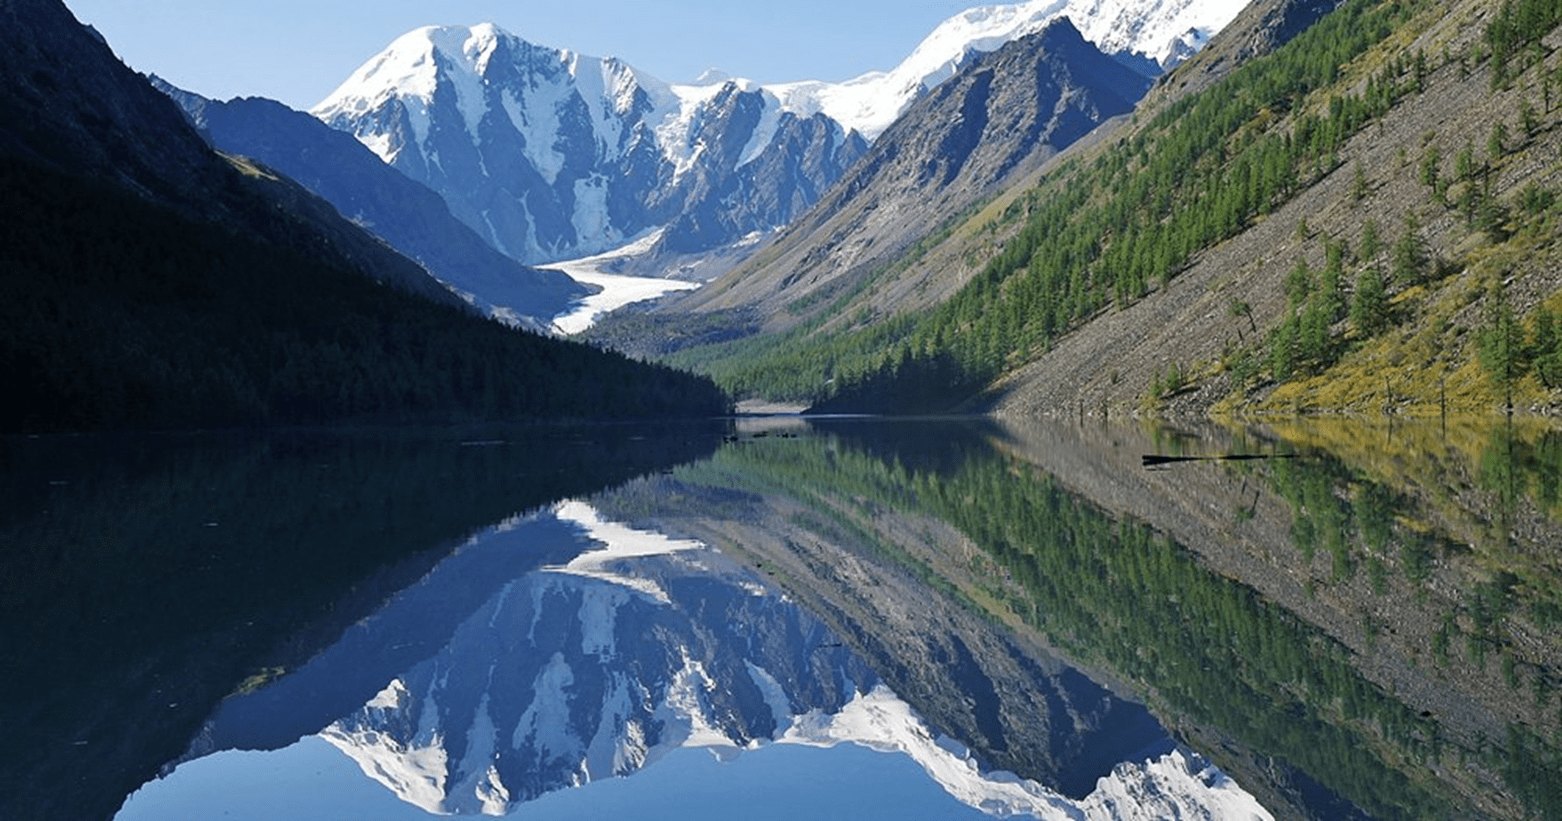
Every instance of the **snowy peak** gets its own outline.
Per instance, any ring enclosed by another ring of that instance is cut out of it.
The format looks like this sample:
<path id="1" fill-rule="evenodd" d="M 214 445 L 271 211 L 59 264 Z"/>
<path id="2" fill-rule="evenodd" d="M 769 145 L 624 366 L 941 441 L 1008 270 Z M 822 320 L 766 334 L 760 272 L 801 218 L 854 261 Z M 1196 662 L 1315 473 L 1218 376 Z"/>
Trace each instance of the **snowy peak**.
<path id="1" fill-rule="evenodd" d="M 502 251 L 525 262 L 549 262 L 607 251 L 684 218 L 694 222 L 670 233 L 700 250 L 778 227 L 812 203 L 866 147 L 861 140 L 817 113 L 790 109 L 783 100 L 746 80 L 726 80 L 706 85 L 669 85 L 613 58 L 599 58 L 533 44 L 488 24 L 475 26 L 427 27 L 408 33 L 362 67 L 310 112 L 333 127 L 352 134 L 388 163 L 444 196 L 454 215 Z"/>
<path id="2" fill-rule="evenodd" d="M 811 104 L 829 116 L 870 138 L 878 137 L 919 95 L 953 76 L 976 54 L 994 51 L 1012 41 L 1040 31 L 1054 21 L 1064 17 L 1105 54 L 1142 54 L 1166 69 L 1188 57 L 1246 6 L 1246 0 L 1153 0 L 1033 0 L 1024 4 L 978 6 L 947 19 L 932 31 L 903 62 L 887 72 L 873 72 L 843 83 L 802 82 L 775 86 L 775 93 L 801 108 Z"/>
<path id="3" fill-rule="evenodd" d="M 1131 0 L 1072 0 L 1067 13 L 1089 40 L 1108 53 L 1129 52 L 1146 55 L 1168 69 L 1192 53 L 1183 50 L 1194 41 L 1200 46 L 1228 23 L 1248 4 L 1248 0 L 1158 0 L 1149 3 Z"/>

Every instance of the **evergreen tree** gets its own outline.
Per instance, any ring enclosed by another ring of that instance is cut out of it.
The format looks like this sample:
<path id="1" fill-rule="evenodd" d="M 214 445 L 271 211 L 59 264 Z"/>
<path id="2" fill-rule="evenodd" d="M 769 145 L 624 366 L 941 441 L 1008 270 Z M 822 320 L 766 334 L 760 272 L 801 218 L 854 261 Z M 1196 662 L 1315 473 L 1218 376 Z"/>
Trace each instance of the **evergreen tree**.
<path id="1" fill-rule="evenodd" d="M 1493 282 L 1487 293 L 1484 324 L 1478 336 L 1481 360 L 1493 382 L 1507 394 L 1511 408 L 1511 388 L 1523 374 L 1524 339 L 1522 329 L 1513 313 L 1500 280 Z"/>
<path id="2" fill-rule="evenodd" d="M 1291 306 L 1297 306 L 1303 304 L 1311 293 L 1313 288 L 1313 281 L 1311 272 L 1305 260 L 1298 260 L 1297 264 L 1290 271 L 1286 280 L 1286 292 Z"/>
<path id="3" fill-rule="evenodd" d="M 1363 270 L 1357 280 L 1354 299 L 1351 306 L 1350 319 L 1359 337 L 1364 339 L 1375 335 L 1386 326 L 1389 318 L 1389 306 L 1386 287 L 1381 269 L 1376 264 L 1369 264 Z"/>
<path id="4" fill-rule="evenodd" d="M 1323 276 L 1322 297 L 1324 310 L 1330 323 L 1344 319 L 1347 313 L 1344 261 L 1345 247 L 1343 243 L 1338 241 L 1330 241 L 1326 247 L 1326 261 Z"/>
<path id="5" fill-rule="evenodd" d="M 1534 333 L 1530 348 L 1530 357 L 1537 376 L 1548 389 L 1555 389 L 1562 386 L 1562 328 L 1558 327 L 1558 318 L 1543 307 L 1536 312 Z"/>
<path id="6" fill-rule="evenodd" d="M 1430 256 L 1424 240 L 1421 236 L 1419 222 L 1413 214 L 1406 214 L 1402 232 L 1393 249 L 1393 280 L 1402 285 L 1414 284 L 1423 280 L 1430 267 Z"/>
<path id="7" fill-rule="evenodd" d="M 1373 264 L 1376 258 L 1381 251 L 1381 241 L 1376 221 L 1370 219 L 1365 222 L 1360 243 L 1360 260 L 1369 265 Z"/>
<path id="8" fill-rule="evenodd" d="M 1298 352 L 1297 347 L 1300 325 L 1300 318 L 1294 306 L 1288 316 L 1270 335 L 1269 355 L 1271 374 L 1274 381 L 1281 382 L 1290 379 L 1294 372 Z"/>

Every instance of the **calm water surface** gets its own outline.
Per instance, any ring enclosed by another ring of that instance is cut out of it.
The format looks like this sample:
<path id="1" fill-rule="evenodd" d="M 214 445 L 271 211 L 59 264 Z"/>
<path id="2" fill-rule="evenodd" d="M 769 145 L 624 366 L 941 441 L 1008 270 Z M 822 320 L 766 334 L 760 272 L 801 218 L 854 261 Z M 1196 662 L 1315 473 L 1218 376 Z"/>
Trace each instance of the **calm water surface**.
<path id="1" fill-rule="evenodd" d="M 952 421 L 805 420 L 778 417 L 685 428 L 281 435 L 247 440 L 192 436 L 5 441 L 4 695 L 0 716 L 10 742 L 0 777 L 0 818 L 424 819 L 433 816 L 761 818 L 1562 818 L 1562 599 L 1558 483 L 1562 438 L 1548 426 L 1314 422 L 1242 429 Z"/>

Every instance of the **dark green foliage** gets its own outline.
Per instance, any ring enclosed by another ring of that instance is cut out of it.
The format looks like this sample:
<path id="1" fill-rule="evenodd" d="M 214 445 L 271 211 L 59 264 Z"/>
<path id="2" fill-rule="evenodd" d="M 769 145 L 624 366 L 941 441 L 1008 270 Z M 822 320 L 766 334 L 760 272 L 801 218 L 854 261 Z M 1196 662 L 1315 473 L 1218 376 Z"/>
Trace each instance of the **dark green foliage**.
<path id="1" fill-rule="evenodd" d="M 1562 4 L 1552 0 L 1506 0 L 1488 23 L 1485 32 L 1485 39 L 1490 51 L 1492 66 L 1492 84 L 1494 88 L 1505 86 L 1512 74 L 1510 62 L 1527 47 L 1537 43 L 1562 21 Z"/>
<path id="2" fill-rule="evenodd" d="M 1293 306 L 1301 305 L 1306 301 L 1313 291 L 1315 284 L 1311 272 L 1304 258 L 1300 259 L 1287 276 L 1285 283 L 1285 288 L 1289 303 Z"/>
<path id="3" fill-rule="evenodd" d="M 1545 819 L 1562 818 L 1562 780 L 1556 776 L 1562 771 L 1562 752 L 1539 737 L 1533 731 L 1518 724 L 1509 724 L 1507 744 L 1502 751 L 1501 769 L 1505 782 L 1511 785 L 1525 806 L 1530 809 L 1533 817 Z"/>
<path id="4" fill-rule="evenodd" d="M 1542 307 L 1536 312 L 1534 331 L 1529 354 L 1535 373 L 1545 387 L 1555 389 L 1562 386 L 1562 326 L 1562 319 Z"/>
<path id="5" fill-rule="evenodd" d="M 1322 275 L 1322 307 L 1330 323 L 1345 319 L 1347 315 L 1345 260 L 1345 247 L 1343 243 L 1331 240 L 1326 246 L 1326 263 Z"/>
<path id="6" fill-rule="evenodd" d="M 1468 144 L 1456 154 L 1455 165 L 1455 178 L 1460 181 L 1468 181 L 1474 178 L 1477 167 L 1474 160 L 1474 149 Z"/>
<path id="7" fill-rule="evenodd" d="M 1363 225 L 1359 253 L 1361 262 L 1371 265 L 1382 251 L 1382 245 L 1378 226 L 1375 220 L 1369 219 Z"/>
<path id="8" fill-rule="evenodd" d="M 1287 317 L 1269 334 L 1269 365 L 1272 378 L 1277 381 L 1283 381 L 1289 379 L 1295 374 L 1297 362 L 1300 357 L 1299 340 L 1301 333 L 1301 319 L 1294 305 Z"/>
<path id="9" fill-rule="evenodd" d="M 1421 232 L 1419 221 L 1412 215 L 1406 215 L 1403 229 L 1393 248 L 1393 280 L 1402 285 L 1413 285 L 1424 281 L 1431 274 L 1431 256 Z"/>
<path id="10" fill-rule="evenodd" d="M 1381 270 L 1378 266 L 1370 264 L 1363 269 L 1358 277 L 1350 315 L 1351 321 L 1357 332 L 1358 337 L 1365 338 L 1375 335 L 1388 325 L 1390 314 L 1386 283 Z"/>
<path id="11" fill-rule="evenodd" d="M 1173 361 L 1163 376 L 1158 369 L 1152 380 L 1150 389 L 1152 397 L 1156 399 L 1164 399 L 1175 395 L 1189 384 L 1188 377 L 1183 368 Z"/>
<path id="12" fill-rule="evenodd" d="M 397 422 L 712 415 L 724 412 L 726 400 L 710 381 L 575 344 L 523 333 L 375 282 L 323 249 L 266 243 L 186 218 L 110 186 L 10 161 L 0 164 L 0 196 L 7 219 L 0 223 L 0 292 L 0 375 L 15 388 L 0 414 L 0 431 L 37 431 L 304 424 L 352 421 Z"/>
<path id="13" fill-rule="evenodd" d="M 1532 181 L 1521 190 L 1519 201 L 1519 207 L 1527 216 L 1537 216 L 1551 209 L 1556 202 L 1556 193 Z"/>
<path id="14" fill-rule="evenodd" d="M 1515 382 L 1524 375 L 1526 366 L 1523 330 L 1513 312 L 1500 282 L 1494 282 L 1488 290 L 1483 324 L 1478 333 L 1480 358 L 1490 377 L 1499 388 L 1510 391 Z"/>
<path id="15" fill-rule="evenodd" d="M 881 413 L 894 413 L 910 411 L 939 412 L 956 410 L 959 402 L 981 388 L 986 380 L 965 372 L 955 358 L 946 354 L 913 355 L 910 348 L 902 347 L 899 359 L 885 363 L 875 372 L 861 377 L 829 399 L 819 402 L 811 408 L 811 412 L 824 413 L 838 411 Z"/>
<path id="16" fill-rule="evenodd" d="M 1419 178 L 1422 183 L 1432 189 L 1435 198 L 1442 198 L 1445 183 L 1439 175 L 1440 151 L 1435 143 L 1427 146 L 1424 151 L 1420 166 Z"/>

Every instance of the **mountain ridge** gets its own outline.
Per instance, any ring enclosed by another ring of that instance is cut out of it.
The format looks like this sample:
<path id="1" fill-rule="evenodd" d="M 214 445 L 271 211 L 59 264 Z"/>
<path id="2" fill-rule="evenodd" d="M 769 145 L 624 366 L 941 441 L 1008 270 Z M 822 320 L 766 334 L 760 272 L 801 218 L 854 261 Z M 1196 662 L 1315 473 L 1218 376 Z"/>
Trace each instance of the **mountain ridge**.
<path id="1" fill-rule="evenodd" d="M 785 222 L 861 153 L 863 141 L 826 118 L 783 110 L 776 99 L 749 84 L 730 81 L 704 88 L 667 85 L 612 58 L 595 58 L 535 45 L 488 24 L 472 27 L 427 27 L 402 36 L 310 112 L 333 127 L 352 133 L 389 163 L 443 195 L 455 214 L 500 250 L 526 262 L 546 262 L 610 250 L 685 216 L 723 219 L 737 187 L 759 192 L 744 199 L 750 213 L 721 237 L 723 242 Z M 771 155 L 776 168 L 793 172 L 779 177 L 756 177 L 754 167 Z M 706 244 L 697 226 L 690 226 L 683 243 Z"/>
<path id="2" fill-rule="evenodd" d="M 819 367 L 828 360 L 809 351 L 861 328 L 891 327 L 945 299 L 978 272 L 969 254 L 907 263 L 938 249 L 934 239 L 967 221 L 991 199 L 1053 160 L 1062 151 L 1128 111 L 1152 83 L 1089 43 L 1068 18 L 1056 18 L 1044 28 L 975 59 L 958 74 L 919 99 L 820 203 L 733 270 L 696 291 L 660 302 L 647 311 L 619 312 L 590 332 L 590 338 L 639 355 L 670 356 L 669 361 L 713 373 L 740 392 L 753 388 L 756 376 L 745 372 L 755 360 L 780 391 L 773 399 L 803 400 L 829 378 Z M 873 357 L 880 342 L 871 340 L 840 358 Z M 847 373 L 854 363 L 838 361 L 824 368 Z"/>
<path id="3" fill-rule="evenodd" d="M 541 332 L 575 300 L 590 292 L 560 272 L 531 269 L 497 252 L 463 224 L 453 218 L 442 197 L 386 165 L 361 144 L 304 113 L 263 98 L 236 98 L 222 103 L 174 87 L 154 76 L 153 85 L 179 103 L 190 120 L 219 150 L 255 159 L 288 175 L 334 205 L 337 210 L 421 264 L 438 279 L 485 314 Z"/>
<path id="4" fill-rule="evenodd" d="M 881 137 L 869 154 L 810 212 L 788 228 L 767 249 L 763 264 L 743 267 L 702 289 L 661 307 L 668 311 L 707 310 L 757 302 L 772 318 L 769 330 L 778 329 L 783 306 L 809 297 L 815 287 L 828 287 L 838 277 L 860 276 L 862 269 L 901 253 L 919 229 L 944 222 L 1002 187 L 1006 181 L 1029 172 L 1109 118 L 1126 113 L 1151 82 L 1091 46 L 1067 17 L 1057 17 L 1040 30 L 981 57 L 917 101 Z M 904 291 L 896 301 L 873 306 L 885 312 L 909 311 L 919 302 L 915 295 Z M 756 296 L 755 292 L 774 288 L 774 295 Z"/>

